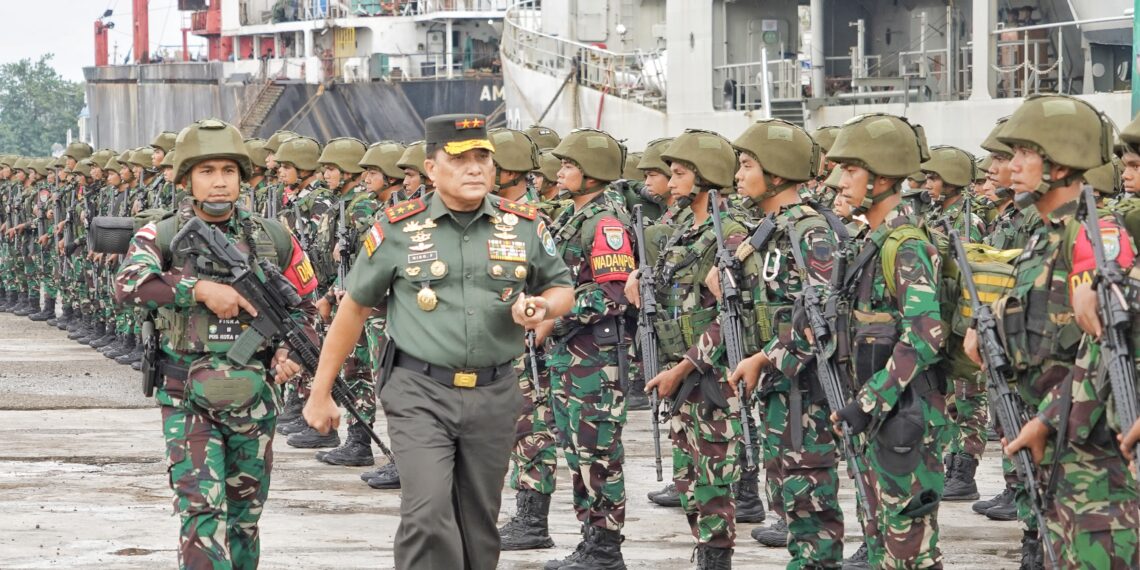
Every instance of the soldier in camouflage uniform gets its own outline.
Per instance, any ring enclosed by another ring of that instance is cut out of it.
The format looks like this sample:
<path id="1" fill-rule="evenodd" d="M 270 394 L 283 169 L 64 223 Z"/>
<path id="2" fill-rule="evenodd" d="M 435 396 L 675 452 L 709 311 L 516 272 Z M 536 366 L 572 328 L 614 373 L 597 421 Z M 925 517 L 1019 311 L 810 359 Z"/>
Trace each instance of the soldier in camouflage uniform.
<path id="1" fill-rule="evenodd" d="M 280 393 L 273 381 L 282 382 L 301 370 L 283 347 L 265 344 L 250 362 L 233 362 L 226 354 L 251 307 L 225 280 L 229 272 L 212 273 L 171 252 L 168 245 L 182 223 L 194 216 L 215 224 L 236 247 L 250 255 L 271 260 L 303 297 L 315 288 L 305 253 L 279 222 L 252 216 L 236 207 L 241 181 L 251 171 L 238 129 L 216 120 L 196 122 L 181 133 L 176 180 L 184 181 L 194 200 L 187 200 L 175 216 L 147 225 L 134 236 L 127 259 L 115 277 L 115 298 L 120 302 L 158 312 L 156 321 L 161 356 L 159 366 L 163 378 L 155 397 L 161 408 L 175 512 L 181 516 L 179 563 L 181 568 L 257 568 L 260 552 L 259 519 L 269 492 L 274 426 L 280 405 Z M 297 316 L 316 314 L 311 304 L 303 302 Z M 276 378 L 269 378 L 269 367 L 276 367 Z M 309 326 L 306 332 L 315 342 L 316 334 Z M 217 198 L 220 188 L 229 196 Z"/>
<path id="2" fill-rule="evenodd" d="M 433 182 L 427 174 L 424 166 L 426 145 L 425 141 L 417 141 L 408 145 L 397 164 L 404 171 L 405 175 L 403 182 L 403 199 L 411 199 L 424 197 L 433 190 Z"/>
<path id="3" fill-rule="evenodd" d="M 6 276 L 4 284 L 0 286 L 0 312 L 7 312 L 8 308 L 15 303 L 18 295 L 15 285 L 10 278 L 15 270 L 17 249 L 13 239 L 9 239 L 6 234 L 8 229 L 14 225 L 14 215 L 11 198 L 12 174 L 12 165 L 15 159 L 15 155 L 0 155 L 0 273 Z"/>
<path id="4" fill-rule="evenodd" d="M 628 369 L 621 369 L 631 336 L 625 322 L 627 301 L 623 291 L 628 276 L 636 268 L 629 228 L 629 217 L 620 195 L 609 184 L 620 178 L 625 154 L 619 143 L 605 132 L 580 128 L 563 139 L 551 153 L 563 161 L 558 175 L 559 189 L 575 203 L 562 211 L 551 227 L 558 253 L 570 270 L 576 298 L 571 313 L 537 328 L 538 340 L 547 339 L 547 363 L 550 379 L 549 396 L 555 424 L 571 475 L 574 509 L 583 526 L 583 537 L 575 552 L 564 559 L 547 562 L 547 570 L 625 569 L 620 547 L 626 504 L 622 432 L 626 419 L 625 392 L 628 388 Z M 542 516 L 548 510 L 549 496 L 531 490 L 541 501 Z"/>
<path id="5" fill-rule="evenodd" d="M 177 133 L 169 131 L 164 131 L 155 137 L 150 146 L 152 150 L 152 166 L 155 172 L 155 176 L 148 186 L 148 208 L 154 208 L 168 210 L 173 210 L 178 203 L 177 192 L 174 183 L 163 176 L 163 164 L 169 154 L 174 153 Z"/>
<path id="6" fill-rule="evenodd" d="M 269 196 L 269 183 L 266 162 L 269 152 L 265 147 L 266 139 L 256 138 L 248 138 L 243 141 L 247 152 L 250 156 L 252 167 L 252 172 L 244 190 L 248 197 L 249 204 L 252 211 L 264 216 L 267 212 Z"/>
<path id="7" fill-rule="evenodd" d="M 744 377 L 749 393 L 758 386 L 763 427 L 764 455 L 770 499 L 783 516 L 770 529 L 757 528 L 752 536 L 765 545 L 787 546 L 792 556 L 787 568 L 839 568 L 843 557 L 843 516 L 838 500 L 837 445 L 828 420 L 831 413 L 813 367 L 805 368 L 805 348 L 796 346 L 791 332 L 793 305 L 805 286 L 815 287 L 825 297 L 839 246 L 834 227 L 846 230 L 833 213 L 831 222 L 800 199 L 799 187 L 814 176 L 818 162 L 817 146 L 803 129 L 778 119 L 754 123 L 733 144 L 741 152 L 736 181 L 744 206 L 754 219 L 772 215 L 777 229 L 764 244 L 750 241 L 736 252 L 742 263 L 742 289 L 749 292 L 755 310 L 746 330 L 759 350 L 742 362 L 729 380 L 732 384 Z M 750 474 L 746 468 L 741 485 L 743 491 Z M 755 494 L 755 471 L 750 477 Z M 708 278 L 719 283 L 715 271 Z"/>
<path id="8" fill-rule="evenodd" d="M 726 382 L 725 359 L 715 295 L 705 282 L 705 277 L 714 266 L 717 249 L 708 191 L 715 188 L 733 188 L 737 163 L 735 151 L 726 139 L 709 131 L 688 130 L 673 141 L 661 158 L 671 166 L 670 188 L 679 203 L 687 203 L 692 211 L 691 220 L 673 227 L 658 224 L 646 230 L 647 250 L 655 270 L 660 319 L 656 322 L 663 371 L 645 384 L 647 391 L 657 389 L 660 397 L 672 399 L 669 430 L 673 446 L 673 478 L 691 531 L 696 540 L 698 569 L 729 569 L 735 540 L 735 502 L 731 489 L 740 479 L 738 458 L 742 452 L 741 404 L 733 386 Z M 728 213 L 727 200 L 723 200 L 722 224 L 726 247 L 733 252 L 746 237 L 746 227 Z M 630 278 L 626 288 L 627 298 L 639 305 L 638 278 Z"/>
<path id="9" fill-rule="evenodd" d="M 1018 393 L 1032 418 L 1006 449 L 1007 454 L 1027 447 L 1041 466 L 1041 489 L 1053 489 L 1053 507 L 1046 512 L 1047 528 L 1056 557 L 1065 567 L 1136 568 L 1140 563 L 1137 539 L 1140 520 L 1136 483 L 1115 446 L 1116 427 L 1108 421 L 1103 393 L 1097 389 L 1099 346 L 1093 338 L 1100 333 L 1095 301 L 1078 304 L 1079 295 L 1091 296 L 1092 272 L 1096 270 L 1088 239 L 1075 214 L 1080 206 L 1081 173 L 1109 161 L 1112 135 L 1106 120 L 1090 104 L 1075 98 L 1055 95 L 1031 97 L 1016 110 L 997 138 L 1013 149 L 1012 178 L 1016 204 L 1023 209 L 1035 205 L 1042 222 L 1034 227 L 1022 255 L 1014 261 L 1015 284 L 1008 294 L 994 303 L 995 318 L 1016 378 Z M 1130 268 L 1134 251 L 1128 234 L 1108 215 L 1101 221 L 1105 252 Z M 1022 544 L 1022 567 L 1043 567 L 1037 535 L 1026 532 Z M 1028 512 L 1028 497 L 1022 491 L 1016 495 L 1020 514 Z M 978 361 L 976 340 L 968 337 L 966 347 L 972 359 Z M 1054 433 L 1063 430 L 1068 435 L 1058 443 Z"/>
<path id="10" fill-rule="evenodd" d="M 836 331 L 852 349 L 848 372 L 857 390 L 854 401 L 830 416 L 837 429 L 844 420 L 855 435 L 867 432 L 866 443 L 860 451 L 866 490 L 864 530 L 867 562 L 861 563 L 857 552 L 851 567 L 898 568 L 941 567 L 937 515 L 944 484 L 942 458 L 947 420 L 945 410 L 945 381 L 939 372 L 940 351 L 946 336 L 939 305 L 942 261 L 927 235 L 921 219 L 901 200 L 901 181 L 930 157 L 922 130 L 895 116 L 874 114 L 851 119 L 841 129 L 829 156 L 842 168 L 839 214 L 849 218 L 860 215 L 867 219 L 869 230 L 848 270 L 841 291 L 847 303 L 847 328 Z"/>
<path id="11" fill-rule="evenodd" d="M 523 132 L 510 129 L 501 128 L 489 130 L 488 134 L 496 148 L 493 158 L 496 166 L 496 182 L 495 193 L 506 200 L 536 205 L 540 199 L 539 195 L 528 179 L 528 174 L 540 167 L 540 152 L 536 144 Z"/>

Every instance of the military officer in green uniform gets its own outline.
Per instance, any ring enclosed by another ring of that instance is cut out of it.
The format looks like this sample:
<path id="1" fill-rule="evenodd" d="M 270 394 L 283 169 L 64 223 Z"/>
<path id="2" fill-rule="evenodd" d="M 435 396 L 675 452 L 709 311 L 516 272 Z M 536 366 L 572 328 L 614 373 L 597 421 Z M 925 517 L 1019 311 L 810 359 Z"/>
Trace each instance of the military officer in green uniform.
<path id="1" fill-rule="evenodd" d="M 495 568 L 499 557 L 499 537 L 496 525 L 517 415 L 523 404 L 512 362 L 522 351 L 524 330 L 567 313 L 574 299 L 568 270 L 557 254 L 553 236 L 539 220 L 537 208 L 488 196 L 493 186 L 494 164 L 483 115 L 444 115 L 427 119 L 424 169 L 438 188 L 429 195 L 389 207 L 370 229 L 349 277 L 346 293 L 324 343 L 320 364 L 304 414 L 310 425 L 323 433 L 336 429 L 341 415 L 330 396 L 333 380 L 355 344 L 373 307 L 388 304 L 389 362 L 379 392 L 399 471 L 416 475 L 402 480 L 401 521 L 395 537 L 395 564 L 398 569 Z"/>

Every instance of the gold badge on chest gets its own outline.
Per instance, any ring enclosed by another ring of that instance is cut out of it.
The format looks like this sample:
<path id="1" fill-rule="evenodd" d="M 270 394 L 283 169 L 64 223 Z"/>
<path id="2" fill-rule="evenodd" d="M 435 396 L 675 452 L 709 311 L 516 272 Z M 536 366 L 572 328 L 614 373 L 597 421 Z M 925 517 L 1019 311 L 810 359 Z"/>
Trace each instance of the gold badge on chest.
<path id="1" fill-rule="evenodd" d="M 438 302 L 438 298 L 434 290 L 431 289 L 429 284 L 425 282 L 421 288 L 417 295 L 417 304 L 420 309 L 426 312 L 432 312 L 437 306 Z"/>

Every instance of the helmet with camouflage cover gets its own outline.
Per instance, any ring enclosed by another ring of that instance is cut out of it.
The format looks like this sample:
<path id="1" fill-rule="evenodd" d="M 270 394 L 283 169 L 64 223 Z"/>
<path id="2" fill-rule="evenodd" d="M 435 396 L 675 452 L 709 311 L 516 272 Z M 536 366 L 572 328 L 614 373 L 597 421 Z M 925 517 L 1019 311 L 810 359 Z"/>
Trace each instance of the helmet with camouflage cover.
<path id="1" fill-rule="evenodd" d="M 497 128 L 489 130 L 488 135 L 495 148 L 493 159 L 496 166 L 500 171 L 506 171 L 526 173 L 539 167 L 539 148 L 531 138 L 522 131 L 503 128 Z"/>
<path id="2" fill-rule="evenodd" d="M 963 188 L 971 184 L 975 177 L 975 168 L 974 157 L 964 150 L 948 145 L 940 145 L 930 149 L 931 158 L 920 166 L 924 173 L 937 175 L 947 187 Z"/>
<path id="3" fill-rule="evenodd" d="M 1007 157 L 1012 157 L 1013 151 L 1011 147 L 998 139 L 998 136 L 1010 118 L 1007 116 L 998 119 L 995 125 L 986 138 L 980 146 L 985 150 L 997 155 Z"/>
<path id="4" fill-rule="evenodd" d="M 93 153 L 93 150 L 90 144 L 80 141 L 74 141 L 67 146 L 62 155 L 62 156 L 71 158 L 77 161 L 91 157 Z"/>
<path id="5" fill-rule="evenodd" d="M 524 131 L 534 142 L 542 150 L 548 150 L 557 147 L 561 141 L 561 137 L 553 130 L 544 126 L 535 124 L 530 126 Z"/>
<path id="6" fill-rule="evenodd" d="M 751 124 L 733 143 L 734 148 L 753 157 L 761 165 L 768 188 L 761 200 L 775 195 L 790 187 L 814 177 L 819 160 L 819 147 L 803 128 L 779 119 L 767 119 Z M 777 185 L 771 180 L 772 176 L 778 176 L 784 179 L 784 183 Z"/>
<path id="7" fill-rule="evenodd" d="M 131 152 L 127 162 L 132 165 L 141 167 L 145 169 L 152 167 L 153 163 L 152 157 L 153 153 L 153 149 L 150 147 L 140 147 L 135 149 Z"/>
<path id="8" fill-rule="evenodd" d="M 540 156 L 540 167 L 534 171 L 542 176 L 546 182 L 553 183 L 557 181 L 558 172 L 561 168 L 561 161 L 549 151 L 543 151 Z"/>
<path id="9" fill-rule="evenodd" d="M 622 178 L 628 180 L 637 180 L 642 179 L 644 175 L 637 167 L 640 162 L 644 152 L 632 152 L 627 155 L 623 169 Z"/>
<path id="10" fill-rule="evenodd" d="M 427 174 L 424 165 L 426 158 L 426 145 L 425 141 L 417 141 L 408 145 L 396 165 L 402 169 L 409 168 L 415 170 L 422 176 L 427 177 Z"/>
<path id="11" fill-rule="evenodd" d="M 318 159 L 318 163 L 325 166 L 334 166 L 347 173 L 354 174 L 363 172 L 363 168 L 359 164 L 366 151 L 366 145 L 358 139 L 351 137 L 338 137 L 328 141 Z M 278 155 L 278 161 L 287 161 Z"/>
<path id="12" fill-rule="evenodd" d="M 264 148 L 271 153 L 276 153 L 279 149 L 282 143 L 289 139 L 299 136 L 297 133 L 285 130 L 279 130 L 272 135 L 265 142 Z"/>
<path id="13" fill-rule="evenodd" d="M 210 159 L 230 159 L 237 163 L 243 180 L 248 179 L 252 169 L 251 162 L 245 148 L 241 134 L 236 127 L 217 119 L 205 119 L 193 123 L 179 132 L 176 142 L 176 154 L 174 165 L 174 183 L 181 182 L 186 174 L 198 163 Z"/>
<path id="14" fill-rule="evenodd" d="M 405 176 L 403 170 L 398 164 L 406 149 L 402 144 L 394 141 L 380 141 L 369 146 L 358 165 L 365 168 L 371 167 L 379 169 L 386 177 L 399 180 Z"/>
<path id="15" fill-rule="evenodd" d="M 730 142 L 719 134 L 711 131 L 695 129 L 687 129 L 670 143 L 667 150 L 661 154 L 661 159 L 669 164 L 678 161 L 691 168 L 697 177 L 693 193 L 703 189 L 718 188 L 729 190 L 733 189 L 737 162 L 736 151 Z"/>
<path id="16" fill-rule="evenodd" d="M 820 146 L 821 150 L 824 154 L 828 153 L 832 147 L 835 141 L 840 128 L 836 126 L 825 126 L 817 129 L 811 133 L 812 139 Z"/>
<path id="17" fill-rule="evenodd" d="M 266 140 L 259 138 L 250 138 L 243 141 L 245 148 L 253 166 L 263 168 L 267 168 L 266 159 L 268 157 L 269 151 L 265 148 Z"/>
<path id="18" fill-rule="evenodd" d="M 667 175 L 669 172 L 669 165 L 661 159 L 661 154 L 667 150 L 670 144 L 674 139 L 671 137 L 665 137 L 650 141 L 643 152 L 641 159 L 638 163 L 637 168 L 643 172 L 651 170 L 655 170 Z"/>
<path id="19" fill-rule="evenodd" d="M 583 187 L 571 193 L 586 193 L 597 189 L 586 189 L 585 177 L 602 182 L 610 182 L 621 178 L 625 160 L 625 147 L 607 133 L 596 129 L 581 128 L 573 131 L 552 150 L 552 154 L 562 160 L 573 162 L 583 172 Z"/>
<path id="20" fill-rule="evenodd" d="M 156 136 L 152 141 L 149 146 L 153 148 L 161 149 L 165 153 L 169 153 L 175 146 L 178 133 L 170 131 L 163 131 Z"/>
<path id="21" fill-rule="evenodd" d="M 1123 182 L 1124 165 L 1122 160 L 1114 155 L 1110 162 L 1084 172 L 1083 178 L 1096 192 L 1100 196 L 1115 196 L 1122 190 Z"/>
<path id="22" fill-rule="evenodd" d="M 306 171 L 316 171 L 319 167 L 319 160 L 321 153 L 321 148 L 318 142 L 312 138 L 301 136 L 295 136 L 281 143 L 275 154 L 278 163 L 289 163 L 299 170 Z"/>
<path id="23" fill-rule="evenodd" d="M 867 114 L 850 119 L 840 129 L 828 155 L 828 159 L 834 162 L 850 164 L 862 167 L 876 175 L 889 178 L 903 178 L 920 169 L 921 163 L 929 159 L 929 152 L 922 127 L 908 122 L 905 118 L 886 114 Z"/>

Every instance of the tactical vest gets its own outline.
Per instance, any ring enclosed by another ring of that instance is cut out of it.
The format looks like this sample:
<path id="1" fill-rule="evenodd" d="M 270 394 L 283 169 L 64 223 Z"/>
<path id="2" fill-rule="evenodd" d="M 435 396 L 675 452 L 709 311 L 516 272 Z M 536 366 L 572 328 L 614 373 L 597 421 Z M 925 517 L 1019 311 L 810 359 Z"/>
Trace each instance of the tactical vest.
<path id="1" fill-rule="evenodd" d="M 239 335 L 248 326 L 244 321 L 249 317 L 243 314 L 235 319 L 220 319 L 202 303 L 197 303 L 187 308 L 159 308 L 155 320 L 156 329 L 162 332 L 169 347 L 177 352 L 187 354 L 223 354 L 231 348 Z M 278 267 L 289 262 L 292 249 L 292 238 L 278 222 L 255 216 L 251 216 L 241 222 L 243 238 L 235 240 L 236 247 L 251 257 L 251 262 L 257 259 L 266 259 Z M 175 267 L 184 267 L 193 262 L 177 252 L 171 251 L 171 242 L 186 220 L 184 212 L 157 222 L 155 241 L 161 252 L 165 271 Z M 223 283 L 228 282 L 231 276 L 229 271 L 199 257 L 194 272 L 202 278 Z"/>
<path id="2" fill-rule="evenodd" d="M 565 260 L 569 259 L 579 261 L 587 256 L 594 236 L 581 230 L 592 219 L 605 214 L 610 214 L 617 218 L 628 231 L 630 220 L 622 204 L 615 199 L 616 195 L 608 189 L 601 194 L 601 199 L 593 200 L 577 211 L 572 204 L 564 210 L 554 224 L 552 229 L 560 256 Z M 577 288 L 580 268 L 580 263 L 567 263 L 570 269 L 572 281 Z M 580 287 L 576 292 L 576 297 L 597 287 L 596 283 L 585 284 L 586 291 Z"/>

